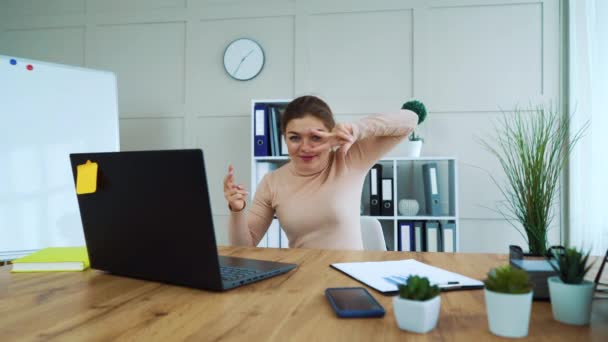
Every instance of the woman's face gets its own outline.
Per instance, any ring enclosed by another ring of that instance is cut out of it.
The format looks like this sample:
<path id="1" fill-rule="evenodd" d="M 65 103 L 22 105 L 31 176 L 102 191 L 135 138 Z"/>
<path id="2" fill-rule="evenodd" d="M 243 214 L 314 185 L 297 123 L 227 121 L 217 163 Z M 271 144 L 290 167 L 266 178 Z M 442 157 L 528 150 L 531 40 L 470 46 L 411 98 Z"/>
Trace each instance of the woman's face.
<path id="1" fill-rule="evenodd" d="M 305 116 L 305 117 L 289 121 L 286 127 L 286 141 L 289 155 L 297 171 L 302 172 L 313 172 L 318 171 L 325 166 L 329 155 L 329 149 L 314 153 L 313 148 L 321 145 L 322 139 L 318 136 L 313 134 L 312 130 L 319 130 L 329 132 L 329 130 L 320 119 L 310 115 Z"/>

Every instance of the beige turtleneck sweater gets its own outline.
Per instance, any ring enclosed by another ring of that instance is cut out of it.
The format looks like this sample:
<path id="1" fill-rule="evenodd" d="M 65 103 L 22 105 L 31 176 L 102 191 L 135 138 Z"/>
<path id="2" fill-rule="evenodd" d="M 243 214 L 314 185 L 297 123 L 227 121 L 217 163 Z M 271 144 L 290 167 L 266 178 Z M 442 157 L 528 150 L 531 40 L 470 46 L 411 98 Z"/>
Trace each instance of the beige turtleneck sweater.
<path id="1" fill-rule="evenodd" d="M 381 157 L 409 135 L 417 125 L 418 118 L 416 114 L 410 111 L 401 111 L 400 113 L 388 115 L 374 115 L 353 123 L 353 136 L 357 139 L 344 157 L 337 153 L 330 153 L 328 164 L 318 172 L 305 175 L 299 173 L 291 162 L 264 176 L 258 187 L 246 221 L 254 246 L 256 246 L 268 229 L 275 213 L 288 238 L 290 247 L 300 248 L 343 249 L 359 250 L 363 249 L 359 216 L 361 196 L 364 180 L 368 171 Z M 231 215 L 239 216 L 246 215 L 245 210 Z"/>

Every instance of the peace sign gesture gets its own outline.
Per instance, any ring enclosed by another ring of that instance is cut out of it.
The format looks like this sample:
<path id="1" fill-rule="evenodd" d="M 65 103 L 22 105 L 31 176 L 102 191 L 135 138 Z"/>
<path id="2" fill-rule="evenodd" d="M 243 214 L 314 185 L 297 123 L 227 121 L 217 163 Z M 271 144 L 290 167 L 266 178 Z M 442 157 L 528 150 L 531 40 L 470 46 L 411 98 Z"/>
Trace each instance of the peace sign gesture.
<path id="1" fill-rule="evenodd" d="M 311 149 L 313 153 L 319 153 L 329 149 L 338 148 L 338 153 L 345 155 L 356 140 L 353 134 L 353 128 L 351 123 L 339 123 L 334 126 L 331 132 L 327 132 L 316 129 L 309 130 L 311 134 L 320 138 L 320 144 Z"/>

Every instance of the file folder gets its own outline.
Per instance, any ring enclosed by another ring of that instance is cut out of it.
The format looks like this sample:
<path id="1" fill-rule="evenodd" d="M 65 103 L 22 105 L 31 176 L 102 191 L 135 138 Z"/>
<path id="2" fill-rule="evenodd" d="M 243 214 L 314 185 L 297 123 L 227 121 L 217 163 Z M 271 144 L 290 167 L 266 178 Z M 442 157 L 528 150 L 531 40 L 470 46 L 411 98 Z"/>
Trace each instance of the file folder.
<path id="1" fill-rule="evenodd" d="M 399 229 L 398 232 L 398 251 L 415 251 L 415 238 L 414 221 L 399 221 L 398 224 Z"/>
<path id="2" fill-rule="evenodd" d="M 382 207 L 381 212 L 382 216 L 393 216 L 394 212 L 393 207 L 393 178 L 382 178 Z"/>
<path id="3" fill-rule="evenodd" d="M 381 202 L 382 186 L 381 182 L 382 174 L 382 165 L 376 163 L 370 170 L 370 216 L 381 216 Z"/>
<path id="4" fill-rule="evenodd" d="M 422 252 L 422 251 L 426 251 L 426 231 L 424 228 L 424 223 L 421 221 L 416 221 L 414 224 L 415 235 L 414 236 L 415 251 Z"/>
<path id="5" fill-rule="evenodd" d="M 275 140 L 276 130 L 276 126 L 275 117 L 273 113 L 273 110 L 271 106 L 267 106 L 267 113 L 269 132 L 269 136 L 268 140 L 269 140 L 270 151 L 269 156 L 277 156 L 278 154 L 278 147 Z"/>
<path id="6" fill-rule="evenodd" d="M 276 124 L 278 135 L 278 142 L 279 150 L 278 155 L 283 156 L 288 156 L 288 148 L 286 142 L 285 137 L 281 129 L 281 125 L 283 114 L 286 106 L 280 105 L 273 106 L 276 114 Z"/>
<path id="7" fill-rule="evenodd" d="M 439 223 L 435 221 L 427 221 L 425 225 L 426 235 L 426 252 L 440 252 L 440 240 L 439 227 Z"/>
<path id="8" fill-rule="evenodd" d="M 267 156 L 269 155 L 269 143 L 268 139 L 269 133 L 269 129 L 267 120 L 266 105 L 257 103 L 259 104 L 255 104 L 254 111 L 255 115 L 254 120 L 254 154 L 256 157 Z"/>
<path id="9" fill-rule="evenodd" d="M 441 198 L 439 190 L 438 179 L 438 168 L 436 163 L 427 163 L 422 165 L 423 171 L 423 178 L 425 197 L 426 213 L 432 216 L 442 216 L 441 203 Z"/>
<path id="10" fill-rule="evenodd" d="M 442 244 L 443 248 L 442 251 L 445 252 L 452 253 L 456 251 L 456 224 L 453 222 L 449 222 L 441 224 L 441 228 Z"/>
<path id="11" fill-rule="evenodd" d="M 271 148 L 272 156 L 277 156 L 281 155 L 280 149 L 281 145 L 280 137 L 281 139 L 280 126 L 280 115 L 278 109 L 274 106 L 269 106 L 270 115 L 271 121 L 270 130 Z"/>

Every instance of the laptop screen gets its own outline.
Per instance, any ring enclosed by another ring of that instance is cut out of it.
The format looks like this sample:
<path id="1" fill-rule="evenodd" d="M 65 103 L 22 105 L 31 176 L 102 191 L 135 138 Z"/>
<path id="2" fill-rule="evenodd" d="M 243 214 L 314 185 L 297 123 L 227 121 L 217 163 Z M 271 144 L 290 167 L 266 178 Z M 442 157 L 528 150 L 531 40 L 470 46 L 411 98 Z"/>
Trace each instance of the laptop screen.
<path id="1" fill-rule="evenodd" d="M 78 181 L 78 165 L 83 165 L 89 161 L 97 164 L 96 189 L 91 193 L 77 195 L 84 233 L 92 268 L 134 277 L 208 288 L 221 288 L 217 250 L 202 149 L 188 150 L 143 151 L 129 152 L 81 153 L 70 155 L 75 185 Z"/>

